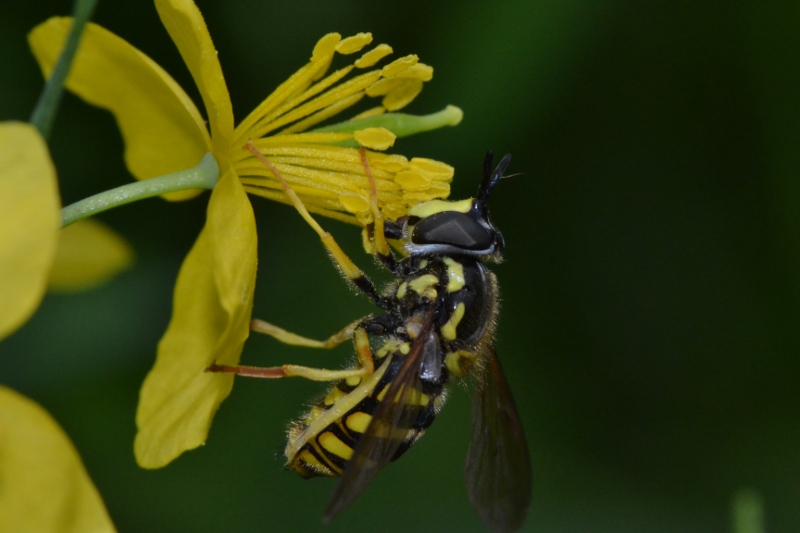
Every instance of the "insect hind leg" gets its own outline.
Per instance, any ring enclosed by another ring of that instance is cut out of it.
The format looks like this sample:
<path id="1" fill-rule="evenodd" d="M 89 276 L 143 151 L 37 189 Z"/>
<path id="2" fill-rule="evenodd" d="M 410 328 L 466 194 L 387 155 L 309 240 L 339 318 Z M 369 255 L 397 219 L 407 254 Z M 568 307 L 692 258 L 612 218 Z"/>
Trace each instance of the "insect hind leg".
<path id="1" fill-rule="evenodd" d="M 366 330 L 357 326 L 353 333 L 354 343 L 359 364 L 357 368 L 341 370 L 322 369 L 290 364 L 272 367 L 262 367 L 239 365 L 234 366 L 213 364 L 206 368 L 206 372 L 216 373 L 231 374 L 247 377 L 274 379 L 289 377 L 301 377 L 315 381 L 334 381 L 351 377 L 363 377 L 371 375 L 375 369 L 373 356 Z"/>
<path id="2" fill-rule="evenodd" d="M 276 367 L 260 367 L 241 365 L 233 366 L 212 364 L 207 368 L 206 372 L 229 374 L 233 374 L 246 377 L 252 377 L 274 379 L 288 377 L 302 377 L 314 381 L 334 381 L 356 376 L 362 377 L 370 373 L 364 368 L 344 370 L 328 370 L 289 364 Z"/>

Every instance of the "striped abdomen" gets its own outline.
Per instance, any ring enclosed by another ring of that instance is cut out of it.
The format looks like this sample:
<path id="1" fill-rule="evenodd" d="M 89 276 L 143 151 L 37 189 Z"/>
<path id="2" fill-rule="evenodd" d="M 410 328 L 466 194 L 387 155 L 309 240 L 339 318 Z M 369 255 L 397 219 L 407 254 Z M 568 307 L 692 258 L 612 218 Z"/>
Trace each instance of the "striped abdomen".
<path id="1" fill-rule="evenodd" d="M 336 383 L 326 397 L 313 406 L 304 419 L 293 424 L 289 429 L 289 442 L 286 449 L 287 467 L 297 471 L 302 477 L 327 476 L 339 476 L 347 464 L 357 443 L 366 430 L 377 407 L 405 359 L 399 351 L 375 363 L 380 365 L 372 375 L 364 378 L 352 378 Z M 423 433 L 432 422 L 445 399 L 443 388 L 447 376 L 443 376 L 437 383 L 423 381 L 423 394 L 416 396 L 417 405 L 407 406 L 416 411 L 409 425 L 405 439 L 392 460 L 399 458 Z"/>

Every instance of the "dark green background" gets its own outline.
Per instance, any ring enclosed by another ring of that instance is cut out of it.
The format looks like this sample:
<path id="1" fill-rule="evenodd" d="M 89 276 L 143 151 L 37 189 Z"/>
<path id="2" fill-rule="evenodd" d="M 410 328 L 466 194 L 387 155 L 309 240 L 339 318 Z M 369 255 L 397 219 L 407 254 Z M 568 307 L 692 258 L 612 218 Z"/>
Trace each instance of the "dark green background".
<path id="1" fill-rule="evenodd" d="M 495 268 L 504 293 L 497 345 L 526 427 L 535 477 L 533 501 L 526 532 L 731 532 L 731 503 L 736 491 L 748 486 L 760 492 L 770 532 L 800 531 L 800 326 L 800 8 L 743 2 L 526 2 L 495 4 L 472 2 L 207 2 L 200 3 L 219 53 L 239 120 L 308 58 L 315 41 L 324 33 L 370 31 L 401 54 L 416 53 L 435 68 L 435 78 L 408 111 L 427 114 L 451 103 L 464 108 L 461 126 L 399 141 L 395 151 L 440 159 L 457 167 L 453 198 L 472 195 L 486 149 L 514 155 L 510 171 L 524 174 L 500 184 L 492 201 L 493 219 L 507 239 L 507 262 Z M 296 380 L 268 382 L 240 379 L 217 415 L 207 444 L 157 472 L 138 469 L 131 454 L 138 389 L 170 316 L 172 287 L 181 262 L 203 224 L 207 195 L 179 205 L 153 199 L 100 216 L 136 246 L 137 265 L 100 290 L 74 296 L 50 295 L 30 322 L 0 346 L 0 380 L 44 404 L 70 434 L 120 531 L 482 531 L 482 526 L 468 503 L 461 472 L 469 435 L 469 396 L 459 386 L 429 434 L 399 462 L 391 465 L 347 511 L 325 530 L 319 520 L 335 483 L 329 480 L 304 481 L 282 469 L 283 428 L 324 385 Z M 364 298 L 354 297 L 329 263 L 316 237 L 291 209 L 254 198 L 258 221 L 260 263 L 255 315 L 312 337 L 323 337 L 371 309 Z M 122 144 L 111 116 L 67 95 L 51 143 L 65 204 L 131 180 L 121 160 Z M 71 2 L 0 3 L 0 119 L 27 119 L 41 87 L 40 73 L 25 45 L 25 32 L 48 16 L 69 14 Z M 190 78 L 150 3 L 101 1 L 94 19 L 149 54 L 197 98 Z M 242 355 L 246 363 L 267 365 L 291 362 L 337 367 L 350 356 L 347 346 L 330 355 L 282 346 L 267 338 L 252 338 Z M 322 220 L 361 265 L 372 266 L 359 247 L 357 228 Z"/>

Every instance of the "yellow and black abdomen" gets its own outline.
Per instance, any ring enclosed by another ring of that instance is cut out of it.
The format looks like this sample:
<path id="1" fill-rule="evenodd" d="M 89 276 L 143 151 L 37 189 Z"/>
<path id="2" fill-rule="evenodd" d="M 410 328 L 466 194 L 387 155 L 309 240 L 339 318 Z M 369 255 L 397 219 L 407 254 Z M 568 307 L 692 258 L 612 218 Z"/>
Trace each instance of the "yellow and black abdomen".
<path id="1" fill-rule="evenodd" d="M 381 365 L 372 376 L 364 378 L 352 378 L 337 382 L 327 395 L 313 406 L 304 419 L 289 427 L 289 443 L 286 449 L 287 467 L 298 472 L 302 477 L 329 476 L 339 476 L 347 465 L 359 440 L 367 430 L 374 414 L 405 359 L 405 355 L 399 350 L 375 363 Z M 412 410 L 409 427 L 397 428 L 408 432 L 392 460 L 396 460 L 409 449 L 431 424 L 445 400 L 444 387 L 447 377 L 444 373 L 436 382 L 422 380 L 422 394 L 414 395 L 416 405 L 406 405 L 406 409 Z"/>
<path id="2" fill-rule="evenodd" d="M 395 380 L 422 326 L 424 316 L 433 313 L 437 354 L 429 354 L 429 360 L 416 370 L 418 378 L 414 385 L 422 390 L 403 398 L 402 426 L 391 427 L 403 441 L 392 459 L 396 460 L 416 442 L 432 422 L 445 400 L 444 387 L 450 375 L 463 376 L 473 366 L 478 346 L 491 331 L 496 311 L 496 287 L 491 275 L 483 264 L 471 257 L 433 257 L 428 259 L 409 258 L 411 269 L 387 295 L 392 304 L 390 312 L 363 323 L 382 326 L 388 333 L 371 337 L 376 371 L 368 376 L 351 378 L 337 382 L 325 397 L 312 406 L 305 418 L 290 425 L 286 451 L 287 467 L 306 477 L 341 475 L 370 424 L 389 387 Z"/>

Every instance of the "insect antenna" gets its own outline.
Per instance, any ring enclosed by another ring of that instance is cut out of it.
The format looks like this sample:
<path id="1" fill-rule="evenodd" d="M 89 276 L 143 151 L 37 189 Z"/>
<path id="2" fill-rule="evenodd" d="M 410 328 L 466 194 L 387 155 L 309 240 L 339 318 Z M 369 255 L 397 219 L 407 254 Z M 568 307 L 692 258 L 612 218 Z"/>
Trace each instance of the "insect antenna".
<path id="1" fill-rule="evenodd" d="M 504 177 L 503 175 L 511 160 L 511 154 L 505 155 L 496 168 L 492 172 L 493 152 L 488 150 L 484 163 L 483 177 L 475 199 L 475 206 L 481 211 L 485 211 L 489 197 L 494 188 L 500 180 Z"/>

